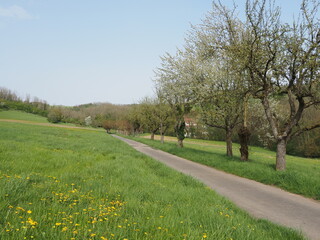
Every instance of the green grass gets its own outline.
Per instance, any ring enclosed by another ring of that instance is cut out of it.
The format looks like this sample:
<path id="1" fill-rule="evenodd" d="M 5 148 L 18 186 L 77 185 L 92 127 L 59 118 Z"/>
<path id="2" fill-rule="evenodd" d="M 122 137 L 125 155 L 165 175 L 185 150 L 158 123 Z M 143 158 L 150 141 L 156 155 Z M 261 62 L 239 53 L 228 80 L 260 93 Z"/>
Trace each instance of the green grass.
<path id="1" fill-rule="evenodd" d="M 319 200 L 320 200 L 320 160 L 291 156 L 287 155 L 287 170 L 282 172 L 275 171 L 275 161 L 276 153 L 259 147 L 250 147 L 250 151 L 249 162 L 240 162 L 239 144 L 233 144 L 234 157 L 226 157 L 225 142 L 207 141 L 203 140 L 185 139 L 185 148 L 177 148 L 176 143 L 170 142 L 162 144 L 158 141 L 152 141 L 148 139 L 140 138 L 133 138 L 136 140 L 154 147 L 181 157 L 213 167 L 233 174 L 285 189 L 285 190 Z"/>
<path id="2" fill-rule="evenodd" d="M 68 129 L 0 122 L 0 226 L 0 239 L 44 239 L 48 240 L 73 239 L 117 239 L 139 240 L 148 239 L 164 240 L 188 239 L 192 240 L 209 239 L 250 239 L 254 240 L 279 239 L 304 239 L 298 233 L 263 220 L 255 220 L 228 201 L 192 178 L 177 172 L 154 160 L 134 150 L 124 143 L 104 133 L 77 129 Z"/>
<path id="3" fill-rule="evenodd" d="M 59 122 L 54 124 L 49 122 L 46 117 L 44 117 L 37 115 L 21 111 L 11 110 L 7 110 L 1 111 L 0 109 L 0 119 L 18 120 L 36 123 L 46 123 L 54 125 L 60 125 L 74 127 L 81 127 L 94 130 L 97 131 L 105 131 L 104 129 L 100 128 L 96 128 L 89 126 L 81 126 L 76 124 L 70 123 Z"/>
<path id="4" fill-rule="evenodd" d="M 9 110 L 7 111 L 0 111 L 0 119 L 10 119 L 19 120 L 30 121 L 40 123 L 49 123 L 47 119 L 47 118 L 37 115 L 20 111 L 13 110 Z"/>

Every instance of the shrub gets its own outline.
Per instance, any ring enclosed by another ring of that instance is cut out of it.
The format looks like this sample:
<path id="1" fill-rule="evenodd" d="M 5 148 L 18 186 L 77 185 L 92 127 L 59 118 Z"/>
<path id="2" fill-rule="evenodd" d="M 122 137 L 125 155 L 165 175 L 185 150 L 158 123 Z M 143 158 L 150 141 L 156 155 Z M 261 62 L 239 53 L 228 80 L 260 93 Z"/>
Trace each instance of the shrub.
<path id="1" fill-rule="evenodd" d="M 62 121 L 62 112 L 60 108 L 52 108 L 49 112 L 47 117 L 49 122 L 54 123 L 58 123 Z"/>

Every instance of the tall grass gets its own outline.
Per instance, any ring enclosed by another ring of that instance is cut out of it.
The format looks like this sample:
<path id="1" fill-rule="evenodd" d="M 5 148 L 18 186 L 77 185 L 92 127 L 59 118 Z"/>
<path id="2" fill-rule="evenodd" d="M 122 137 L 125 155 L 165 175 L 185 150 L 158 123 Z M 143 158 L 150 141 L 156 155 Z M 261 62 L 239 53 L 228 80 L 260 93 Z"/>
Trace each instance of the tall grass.
<path id="1" fill-rule="evenodd" d="M 103 133 L 76 129 L 65 129 L 0 122 L 0 225 L 0 239 L 44 239 L 48 240 L 67 239 L 164 239 L 255 239 L 304 239 L 298 233 L 263 220 L 255 220 L 229 202 L 192 178 L 170 169 L 158 162 L 137 152 L 122 142 Z"/>
<path id="2" fill-rule="evenodd" d="M 225 153 L 225 147 L 224 143 L 220 142 L 200 140 L 186 139 L 184 148 L 178 148 L 174 142 L 167 142 L 163 145 L 158 141 L 152 141 L 148 139 L 140 138 L 135 137 L 135 140 L 142 142 L 151 146 L 184 158 L 210 166 L 233 174 L 261 182 L 267 184 L 277 186 L 293 193 L 304 195 L 304 196 L 320 200 L 320 159 L 314 159 L 298 157 L 287 155 L 287 170 L 283 172 L 279 172 L 275 171 L 275 152 L 270 151 L 259 147 L 250 147 L 250 153 L 249 162 L 244 162 L 240 161 L 239 146 L 238 144 L 233 144 L 234 157 L 227 157 Z"/>

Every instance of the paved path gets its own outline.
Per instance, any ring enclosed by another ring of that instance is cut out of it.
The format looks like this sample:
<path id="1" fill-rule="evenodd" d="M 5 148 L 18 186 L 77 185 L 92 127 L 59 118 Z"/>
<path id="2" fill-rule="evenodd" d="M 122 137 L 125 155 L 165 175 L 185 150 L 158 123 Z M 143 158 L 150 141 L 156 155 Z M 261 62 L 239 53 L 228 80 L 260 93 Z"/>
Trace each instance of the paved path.
<path id="1" fill-rule="evenodd" d="M 144 144 L 114 135 L 113 136 L 127 143 L 137 150 L 181 172 L 191 176 L 201 181 L 220 194 L 224 196 L 236 204 L 236 205 L 250 213 L 253 217 L 267 219 L 273 222 L 302 231 L 309 238 L 315 240 L 320 240 L 320 203 L 318 202 L 295 194 L 289 193 L 278 188 L 266 185 L 217 170 L 173 155 L 159 150 L 154 149 Z"/>

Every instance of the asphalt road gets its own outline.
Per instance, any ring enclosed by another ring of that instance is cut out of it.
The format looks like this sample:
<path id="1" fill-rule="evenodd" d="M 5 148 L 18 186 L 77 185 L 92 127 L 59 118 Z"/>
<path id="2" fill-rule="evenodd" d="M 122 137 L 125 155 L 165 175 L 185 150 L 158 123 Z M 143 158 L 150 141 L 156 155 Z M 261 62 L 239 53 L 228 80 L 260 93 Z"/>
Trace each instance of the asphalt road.
<path id="1" fill-rule="evenodd" d="M 221 195 L 227 198 L 256 218 L 266 219 L 278 224 L 299 230 L 310 239 L 315 240 L 320 240 L 320 202 L 287 192 L 275 187 L 266 185 L 250 180 L 220 171 L 210 167 L 184 159 L 162 151 L 154 149 L 144 144 L 114 135 L 113 136 L 127 143 L 137 150 L 159 161 L 164 163 L 170 167 L 195 178 L 201 181 Z"/>

